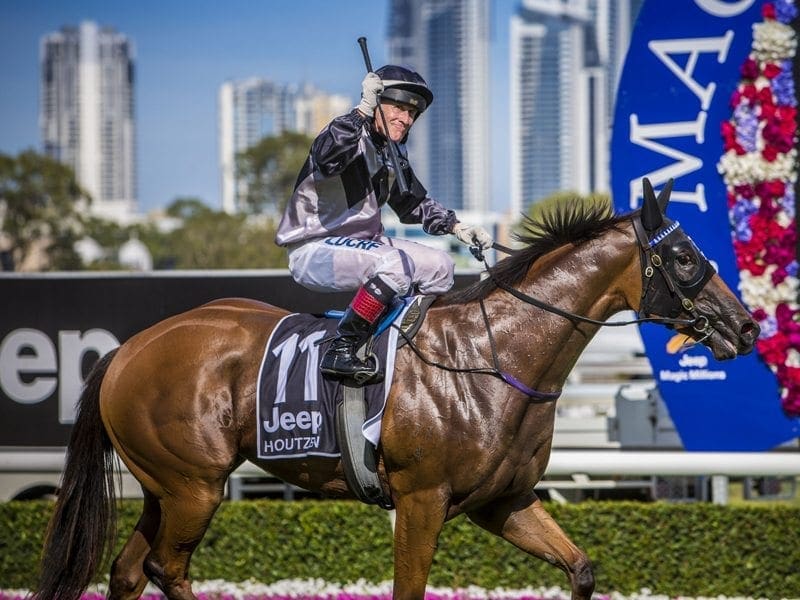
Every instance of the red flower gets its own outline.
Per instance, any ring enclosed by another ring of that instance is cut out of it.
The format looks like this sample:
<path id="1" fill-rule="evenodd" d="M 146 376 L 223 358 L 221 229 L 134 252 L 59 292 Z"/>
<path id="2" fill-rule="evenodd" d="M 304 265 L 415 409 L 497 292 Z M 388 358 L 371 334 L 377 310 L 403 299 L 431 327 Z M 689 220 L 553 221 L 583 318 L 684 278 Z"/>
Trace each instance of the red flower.
<path id="1" fill-rule="evenodd" d="M 781 71 L 779 66 L 773 63 L 768 63 L 764 68 L 763 73 L 766 78 L 772 79 L 778 75 Z"/>
<path id="2" fill-rule="evenodd" d="M 781 198 L 785 195 L 786 185 L 784 181 L 778 180 L 771 180 L 766 182 L 769 192 L 773 198 Z"/>
<path id="3" fill-rule="evenodd" d="M 770 2 L 766 2 L 762 7 L 762 15 L 765 19 L 770 20 L 774 20 L 776 15 L 775 10 L 774 4 Z"/>
<path id="4" fill-rule="evenodd" d="M 750 254 L 741 250 L 741 247 L 747 245 L 737 241 L 734 242 L 734 247 L 736 251 L 737 267 L 740 271 L 746 271 L 755 276 L 763 275 L 766 270 L 766 266 L 756 254 Z"/>
<path id="5" fill-rule="evenodd" d="M 723 139 L 723 144 L 725 151 L 729 150 L 734 149 L 737 144 L 736 139 L 736 130 L 733 124 L 728 121 L 724 121 L 721 126 L 721 131 Z"/>
<path id="6" fill-rule="evenodd" d="M 741 184 L 734 187 L 736 194 L 746 199 L 752 199 L 755 195 L 755 191 L 753 186 L 749 184 Z"/>
<path id="7" fill-rule="evenodd" d="M 766 86 L 759 89 L 757 93 L 757 98 L 762 104 L 773 105 L 774 103 L 771 86 Z"/>
<path id="8" fill-rule="evenodd" d="M 748 57 L 745 61 L 740 70 L 742 75 L 746 79 L 755 80 L 759 74 L 759 67 L 757 62 L 752 58 Z"/>
<path id="9" fill-rule="evenodd" d="M 768 182 L 758 182 L 755 187 L 755 194 L 763 201 L 771 199 L 773 197 L 772 190 L 768 184 Z"/>
<path id="10" fill-rule="evenodd" d="M 782 267 L 775 270 L 770 276 L 772 281 L 773 285 L 778 285 L 784 281 L 787 276 L 787 271 Z"/>
<path id="11" fill-rule="evenodd" d="M 800 368 L 780 366 L 777 371 L 777 376 L 779 383 L 783 389 L 781 395 L 781 404 L 783 409 L 788 416 L 793 417 L 800 415 Z"/>
<path id="12" fill-rule="evenodd" d="M 787 106 L 781 106 L 776 109 L 773 119 L 776 125 L 784 135 L 792 136 L 795 133 L 797 125 L 796 120 L 797 112 L 796 108 Z"/>
<path id="13" fill-rule="evenodd" d="M 754 84 L 750 83 L 741 86 L 741 92 L 742 96 L 752 103 L 756 99 L 758 92 Z"/>
<path id="14" fill-rule="evenodd" d="M 785 337 L 780 331 L 773 336 L 769 338 L 757 340 L 756 344 L 759 352 L 764 359 L 771 364 L 784 364 L 787 356 L 787 349 L 788 345 Z"/>
<path id="15" fill-rule="evenodd" d="M 800 324 L 796 323 L 794 320 L 795 311 L 784 303 L 780 303 L 776 308 L 776 318 L 780 328 L 784 331 L 788 330 L 795 331 L 800 331 Z"/>
<path id="16" fill-rule="evenodd" d="M 782 399 L 782 407 L 786 414 L 791 417 L 797 417 L 800 413 L 800 391 L 797 390 L 793 390 L 794 393 L 789 393 L 786 397 Z"/>

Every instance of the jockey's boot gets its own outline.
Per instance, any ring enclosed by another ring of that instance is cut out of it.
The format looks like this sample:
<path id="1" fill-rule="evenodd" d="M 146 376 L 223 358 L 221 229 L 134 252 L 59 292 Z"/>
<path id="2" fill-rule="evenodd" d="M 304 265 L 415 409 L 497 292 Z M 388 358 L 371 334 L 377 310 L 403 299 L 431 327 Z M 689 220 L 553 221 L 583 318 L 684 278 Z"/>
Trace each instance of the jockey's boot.
<path id="1" fill-rule="evenodd" d="M 369 341 L 377 328 L 380 319 L 397 293 L 376 276 L 367 281 L 359 290 L 338 324 L 336 337 L 321 359 L 320 368 L 323 375 L 331 379 L 340 380 L 349 380 L 359 385 L 382 382 L 384 376 L 377 357 L 369 352 L 363 360 L 356 354 L 360 348 Z"/>

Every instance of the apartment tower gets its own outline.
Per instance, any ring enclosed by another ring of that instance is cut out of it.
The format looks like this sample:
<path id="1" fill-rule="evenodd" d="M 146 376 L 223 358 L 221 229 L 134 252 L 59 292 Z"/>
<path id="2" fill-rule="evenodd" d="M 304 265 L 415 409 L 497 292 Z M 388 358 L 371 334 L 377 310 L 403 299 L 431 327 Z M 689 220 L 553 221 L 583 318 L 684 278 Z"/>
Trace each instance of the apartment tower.
<path id="1" fill-rule="evenodd" d="M 218 97 L 219 155 L 222 190 L 222 208 L 227 214 L 243 211 L 247 191 L 246 182 L 237 177 L 236 158 L 237 154 L 255 145 L 265 136 L 278 135 L 285 131 L 304 133 L 313 137 L 332 119 L 351 110 L 355 104 L 347 96 L 326 94 L 307 84 L 300 87 L 275 83 L 260 77 L 254 77 L 243 80 L 226 82 L 220 87 Z"/>
<path id="2" fill-rule="evenodd" d="M 409 151 L 415 171 L 432 196 L 451 209 L 484 213 L 489 209 L 490 188 L 489 125 L 489 37 L 490 9 L 488 0 L 390 0 L 388 36 L 388 59 L 390 63 L 410 67 L 423 75 L 434 94 L 434 102 L 414 126 L 408 142 Z"/>
<path id="3" fill-rule="evenodd" d="M 130 221 L 137 209 L 136 179 L 134 92 L 134 46 L 129 38 L 108 27 L 99 27 L 95 22 L 83 22 L 77 27 L 64 27 L 59 31 L 45 35 L 40 42 L 41 83 L 40 106 L 40 127 L 44 154 L 72 167 L 80 184 L 92 196 L 91 213 L 120 222 Z"/>
<path id="4" fill-rule="evenodd" d="M 510 137 L 512 214 L 527 212 L 531 205 L 559 191 L 570 191 L 582 194 L 610 192 L 609 146 L 616 90 L 635 19 L 642 0 L 523 0 L 510 25 Z"/>

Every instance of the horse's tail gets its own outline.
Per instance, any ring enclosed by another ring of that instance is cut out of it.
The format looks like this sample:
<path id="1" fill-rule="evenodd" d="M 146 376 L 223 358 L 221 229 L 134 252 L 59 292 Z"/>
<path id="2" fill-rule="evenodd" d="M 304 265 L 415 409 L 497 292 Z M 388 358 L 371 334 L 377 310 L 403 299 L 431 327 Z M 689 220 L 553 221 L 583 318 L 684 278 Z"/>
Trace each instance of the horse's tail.
<path id="1" fill-rule="evenodd" d="M 102 381 L 116 350 L 112 350 L 97 362 L 88 377 L 78 403 L 78 412 L 67 449 L 66 463 L 61 482 L 61 487 L 49 525 L 42 557 L 40 579 L 32 598 L 36 600 L 77 600 L 88 586 L 112 547 L 111 543 L 116 535 L 116 518 L 113 447 L 100 418 L 99 394 Z"/>

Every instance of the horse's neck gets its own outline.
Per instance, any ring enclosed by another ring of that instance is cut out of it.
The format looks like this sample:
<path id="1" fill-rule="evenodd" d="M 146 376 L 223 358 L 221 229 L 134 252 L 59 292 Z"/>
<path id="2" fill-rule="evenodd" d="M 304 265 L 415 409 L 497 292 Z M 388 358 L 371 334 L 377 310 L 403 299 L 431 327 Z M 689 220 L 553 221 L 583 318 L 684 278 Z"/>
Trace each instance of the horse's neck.
<path id="1" fill-rule="evenodd" d="M 612 231 L 597 240 L 575 247 L 561 247 L 536 261 L 525 278 L 516 288 L 537 299 L 571 313 L 602 321 L 623 310 L 631 308 L 632 289 L 638 284 L 638 256 L 632 233 L 625 231 Z M 574 321 L 511 298 L 504 292 L 496 292 L 492 298 L 496 315 L 508 315 L 518 323 L 498 329 L 497 346 L 504 360 L 515 370 L 511 373 L 534 389 L 541 391 L 559 391 L 581 353 L 599 329 L 599 325 Z"/>

